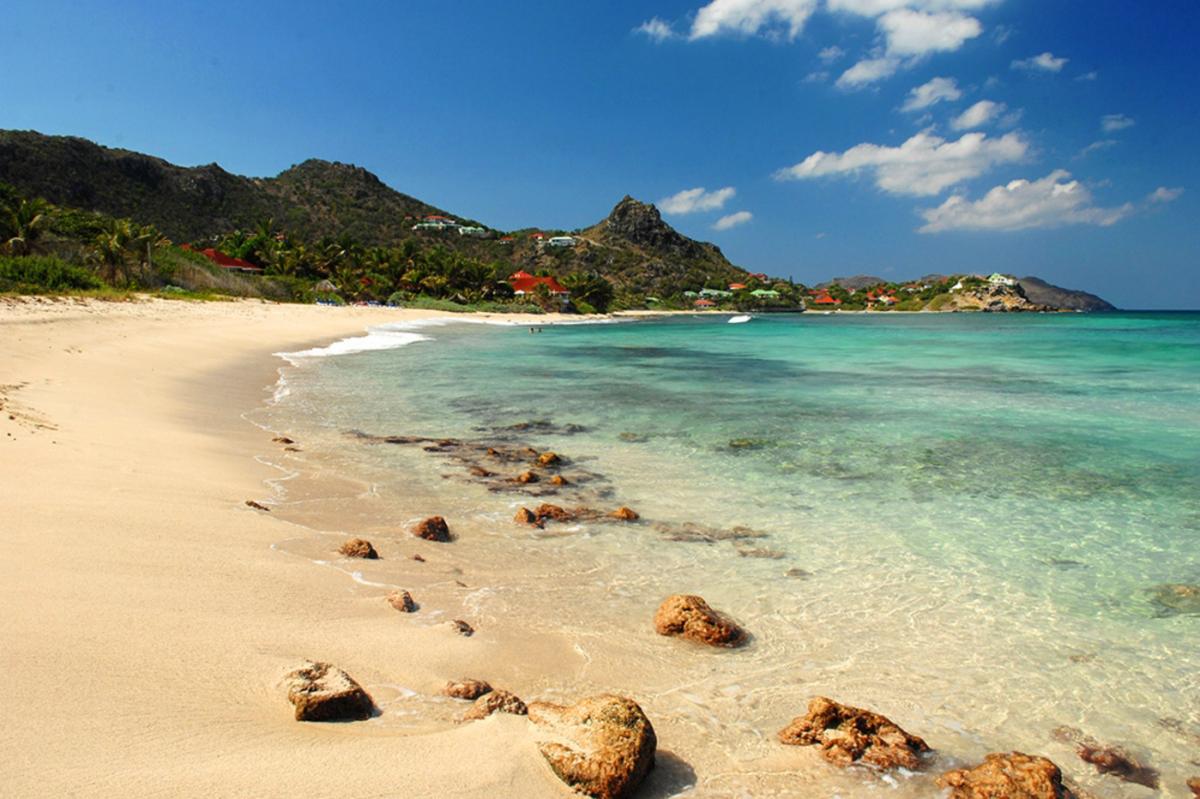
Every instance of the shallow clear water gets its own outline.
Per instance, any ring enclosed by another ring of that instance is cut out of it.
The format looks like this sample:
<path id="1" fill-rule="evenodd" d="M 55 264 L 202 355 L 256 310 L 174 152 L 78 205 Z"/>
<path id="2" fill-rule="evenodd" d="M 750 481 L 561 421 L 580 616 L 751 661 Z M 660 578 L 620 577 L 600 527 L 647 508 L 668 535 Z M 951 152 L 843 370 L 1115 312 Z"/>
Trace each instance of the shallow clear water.
<path id="1" fill-rule="evenodd" d="M 437 511 L 462 535 L 444 556 L 471 586 L 458 594 L 426 586 L 448 615 L 472 613 L 489 628 L 544 640 L 546 656 L 511 676 L 548 695 L 576 696 L 582 687 L 622 690 L 641 699 L 692 777 L 661 789 L 662 796 L 693 782 L 695 796 L 790 795 L 802 770 L 816 795 L 931 795 L 922 777 L 894 786 L 867 774 L 849 778 L 773 744 L 773 734 L 817 693 L 880 710 L 931 741 L 945 765 L 1012 748 L 1045 753 L 1100 796 L 1148 796 L 1148 790 L 1097 775 L 1049 732 L 1061 724 L 1130 749 L 1163 771 L 1165 795 L 1187 796 L 1182 783 L 1200 768 L 1200 617 L 1154 601 L 1155 586 L 1200 580 L 1200 314 L 764 316 L 733 326 L 718 316 L 529 329 L 449 323 L 371 339 L 355 354 L 297 358 L 265 423 L 302 438 L 301 478 L 283 485 L 294 518 L 324 529 L 403 537 L 401 522 Z M 515 507 L 544 501 L 468 478 L 464 461 L 415 446 L 373 444 L 346 434 L 349 430 L 550 448 L 569 459 L 564 475 L 593 478 L 546 500 L 560 504 L 636 508 L 644 523 L 572 525 L 533 532 L 510 521 Z M 672 592 L 697 592 L 744 623 L 755 639 L 744 651 L 711 653 L 658 637 L 647 627 L 657 601 Z M 370 566 L 380 583 L 410 585 L 415 578 L 396 563 Z M 315 559 L 329 547 L 300 539 L 285 546 Z M 330 490 L 332 475 L 353 479 L 351 490 Z"/>

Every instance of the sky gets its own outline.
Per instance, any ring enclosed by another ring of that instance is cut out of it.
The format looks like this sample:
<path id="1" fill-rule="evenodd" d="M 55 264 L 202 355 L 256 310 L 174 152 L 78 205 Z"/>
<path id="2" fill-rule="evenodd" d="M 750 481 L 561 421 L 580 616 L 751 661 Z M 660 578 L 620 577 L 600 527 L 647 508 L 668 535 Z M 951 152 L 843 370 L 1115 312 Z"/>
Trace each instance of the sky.
<path id="1" fill-rule="evenodd" d="M 78 136 L 192 165 L 216 162 L 233 173 L 268 177 L 311 157 L 363 165 L 395 189 L 499 229 L 586 227 L 603 218 L 625 194 L 657 204 L 668 222 L 687 235 L 716 243 L 738 266 L 808 283 L 863 272 L 897 280 L 933 273 L 999 271 L 1092 291 L 1125 308 L 1200 308 L 1200 2 L 1180 0 L 1144 3 L 1066 0 L 653 0 L 417 3 L 406 0 L 330 3 L 7 0 L 0 63 L 0 127 Z"/>

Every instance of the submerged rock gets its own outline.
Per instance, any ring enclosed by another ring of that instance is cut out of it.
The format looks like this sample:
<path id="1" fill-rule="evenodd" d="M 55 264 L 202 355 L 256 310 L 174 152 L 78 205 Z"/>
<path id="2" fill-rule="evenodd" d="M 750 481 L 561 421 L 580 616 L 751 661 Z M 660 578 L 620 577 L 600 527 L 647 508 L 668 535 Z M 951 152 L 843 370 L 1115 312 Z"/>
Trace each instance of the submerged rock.
<path id="1" fill-rule="evenodd" d="M 627 698 L 611 695 L 602 695 L 585 699 L 569 707 L 536 701 L 529 706 L 529 719 L 540 729 L 539 749 L 557 776 L 578 793 L 598 799 L 618 799 L 629 796 L 642 781 L 654 764 L 657 739 L 651 723 L 637 703 Z"/>
<path id="2" fill-rule="evenodd" d="M 1078 747 L 1076 752 L 1081 759 L 1095 766 L 1099 773 L 1116 776 L 1123 781 L 1141 785 L 1156 790 L 1159 784 L 1159 773 L 1154 769 L 1141 763 L 1131 755 L 1118 747 L 1092 746 L 1084 744 Z"/>
<path id="3" fill-rule="evenodd" d="M 524 702 L 513 693 L 503 690 L 493 690 L 479 697 L 462 718 L 463 721 L 473 721 L 483 719 L 497 712 L 506 713 L 514 715 L 527 715 L 527 708 Z"/>
<path id="4" fill-rule="evenodd" d="M 418 608 L 409 591 L 405 590 L 397 590 L 389 593 L 386 597 L 386 601 L 395 609 L 402 612 L 409 613 L 415 612 Z"/>
<path id="5" fill-rule="evenodd" d="M 456 619 L 449 623 L 459 634 L 465 637 L 471 637 L 475 631 L 473 627 L 465 621 Z"/>
<path id="6" fill-rule="evenodd" d="M 962 769 L 946 772 L 937 779 L 937 786 L 950 789 L 948 799 L 1076 799 L 1075 795 L 1063 785 L 1061 771 L 1053 762 L 1045 758 L 1017 752 L 988 754 L 982 764 L 970 769 Z"/>
<path id="7" fill-rule="evenodd" d="M 1158 606 L 1163 615 L 1200 615 L 1200 585 L 1188 584 L 1162 584 L 1151 589 L 1150 594 L 1151 602 Z"/>
<path id="8" fill-rule="evenodd" d="M 273 442 L 285 445 L 290 445 L 295 443 L 294 440 L 286 436 L 277 436 L 272 439 Z"/>
<path id="9" fill-rule="evenodd" d="M 641 518 L 639 514 L 628 507 L 623 506 L 608 514 L 609 517 L 622 521 L 635 521 Z"/>
<path id="10" fill-rule="evenodd" d="M 673 595 L 666 598 L 655 613 L 654 624 L 658 634 L 666 636 L 680 636 L 701 643 L 714 646 L 736 647 L 744 643 L 747 637 L 745 631 L 731 620 L 711 608 L 702 597 L 692 595 Z"/>
<path id="11" fill-rule="evenodd" d="M 575 517 L 572 513 L 559 506 L 547 503 L 541 503 L 534 512 L 537 520 L 540 522 L 548 519 L 554 521 L 565 522 L 570 521 Z"/>
<path id="12" fill-rule="evenodd" d="M 441 692 L 445 695 L 454 698 L 466 700 L 474 700 L 493 691 L 492 686 L 485 681 L 470 679 L 461 680 L 448 682 Z"/>
<path id="13" fill-rule="evenodd" d="M 538 465 L 545 467 L 559 464 L 563 461 L 560 456 L 552 451 L 548 451 L 540 454 L 537 458 Z"/>
<path id="14" fill-rule="evenodd" d="M 343 543 L 338 550 L 343 556 L 355 558 L 372 559 L 377 559 L 379 556 L 369 541 L 359 538 L 353 538 Z"/>
<path id="15" fill-rule="evenodd" d="M 539 482 L 540 479 L 537 474 L 531 471 L 525 471 L 517 476 L 515 479 L 516 482 L 522 484 L 529 484 Z"/>
<path id="16" fill-rule="evenodd" d="M 559 486 L 564 486 L 571 485 L 569 481 L 561 475 L 554 475 L 548 480 L 552 485 Z"/>
<path id="17" fill-rule="evenodd" d="M 295 708 L 295 719 L 299 721 L 324 721 L 357 720 L 369 718 L 374 712 L 374 702 L 360 685 L 345 672 L 327 663 L 322 662 L 306 661 L 302 666 L 286 676 L 284 682 L 288 692 L 288 698 Z"/>
<path id="18" fill-rule="evenodd" d="M 423 539 L 435 542 L 449 542 L 451 539 L 449 527 L 442 516 L 432 516 L 421 521 L 412 530 L 413 535 Z"/>
<path id="19" fill-rule="evenodd" d="M 1200 798 L 1200 776 L 1188 780 L 1186 784 L 1189 789 L 1191 790 L 1194 796 Z"/>
<path id="20" fill-rule="evenodd" d="M 786 745 L 820 746 L 822 756 L 827 760 L 842 767 L 860 763 L 883 769 L 899 767 L 915 770 L 921 767 L 921 755 L 931 750 L 921 738 L 911 735 L 882 715 L 866 710 L 840 704 L 824 697 L 816 697 L 810 700 L 807 714 L 794 720 L 778 734 L 779 740 Z"/>
<path id="21" fill-rule="evenodd" d="M 469 467 L 469 471 L 472 476 L 480 478 L 487 478 L 495 476 L 496 473 L 486 469 L 477 465 L 473 465 Z"/>
<path id="22" fill-rule="evenodd" d="M 253 500 L 246 500 L 245 503 L 250 508 L 266 512 L 270 512 L 270 508 L 263 505 Z"/>

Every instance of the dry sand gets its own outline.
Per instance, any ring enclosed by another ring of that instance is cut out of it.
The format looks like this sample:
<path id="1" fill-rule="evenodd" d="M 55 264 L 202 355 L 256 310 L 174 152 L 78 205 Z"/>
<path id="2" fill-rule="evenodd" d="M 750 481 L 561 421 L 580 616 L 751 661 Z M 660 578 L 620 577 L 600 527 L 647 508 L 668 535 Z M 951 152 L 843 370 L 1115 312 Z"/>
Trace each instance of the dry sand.
<path id="1" fill-rule="evenodd" d="M 371 324 L 434 316 L 432 312 L 275 305 L 255 302 L 191 303 L 151 300 L 135 303 L 33 301 L 0 303 L 0 642 L 3 724 L 0 728 L 0 790 L 5 796 L 268 796 L 551 797 L 572 795 L 543 764 L 523 719 L 501 716 L 424 735 L 406 735 L 374 721 L 351 724 L 297 724 L 277 682 L 303 658 L 325 659 L 344 668 L 374 693 L 398 684 L 433 693 L 447 678 L 469 676 L 486 665 L 486 650 L 444 627 L 406 627 L 384 602 L 367 607 L 351 598 L 345 576 L 271 549 L 287 533 L 286 523 L 244 506 L 275 473 L 253 457 L 269 447 L 268 436 L 240 416 L 266 398 L 278 363 L 269 354 L 353 335 Z"/>

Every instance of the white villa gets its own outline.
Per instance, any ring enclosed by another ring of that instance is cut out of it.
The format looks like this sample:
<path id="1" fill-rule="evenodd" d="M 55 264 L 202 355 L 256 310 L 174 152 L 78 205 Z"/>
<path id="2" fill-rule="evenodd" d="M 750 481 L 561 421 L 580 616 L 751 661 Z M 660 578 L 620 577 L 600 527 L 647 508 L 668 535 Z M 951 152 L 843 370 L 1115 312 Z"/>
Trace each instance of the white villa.
<path id="1" fill-rule="evenodd" d="M 547 241 L 547 245 L 553 247 L 576 247 L 577 241 L 574 237 L 568 236 L 556 236 L 551 238 Z"/>
<path id="2" fill-rule="evenodd" d="M 1016 285 L 1017 281 L 1012 277 L 998 273 L 994 273 L 987 279 L 990 286 L 1006 286 L 1011 287 Z"/>
<path id="3" fill-rule="evenodd" d="M 487 236 L 487 231 L 485 228 L 477 226 L 458 226 L 458 234 L 461 236 L 469 236 L 479 238 L 483 238 Z"/>

